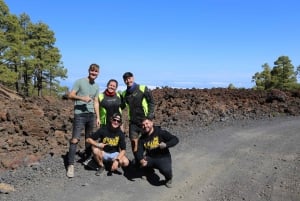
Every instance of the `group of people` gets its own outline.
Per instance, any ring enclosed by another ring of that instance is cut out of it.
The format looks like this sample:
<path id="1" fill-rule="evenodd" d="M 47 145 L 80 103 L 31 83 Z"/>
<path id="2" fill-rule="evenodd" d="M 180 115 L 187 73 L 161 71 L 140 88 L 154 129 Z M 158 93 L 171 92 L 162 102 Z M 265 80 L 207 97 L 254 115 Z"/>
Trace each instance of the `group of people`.
<path id="1" fill-rule="evenodd" d="M 121 167 L 128 167 L 131 163 L 137 168 L 158 169 L 161 174 L 165 177 L 165 185 L 170 188 L 172 184 L 172 162 L 169 148 L 174 146 L 180 141 L 177 137 L 169 132 L 160 128 L 159 126 L 154 126 L 154 115 L 155 105 L 151 90 L 147 86 L 138 84 L 135 82 L 133 74 L 130 72 L 123 73 L 123 80 L 128 88 L 121 93 L 117 91 L 118 83 L 117 79 L 110 79 L 107 84 L 105 91 L 100 93 L 99 88 L 95 81 L 100 72 L 100 66 L 96 64 L 91 64 L 88 70 L 88 77 L 78 79 L 74 84 L 68 96 L 69 98 L 74 100 L 74 116 L 72 136 L 70 142 L 68 156 L 67 177 L 71 178 L 74 177 L 74 165 L 77 146 L 80 140 L 81 131 L 84 130 L 85 136 L 85 158 L 90 160 L 92 158 L 96 161 L 97 165 L 96 176 L 100 175 L 105 169 L 105 164 L 109 164 L 109 171 L 116 171 Z M 130 161 L 126 155 L 126 139 L 124 129 L 122 125 L 122 112 L 126 107 L 128 111 L 129 129 L 129 137 L 134 158 Z M 98 129 L 94 132 L 95 124 Z"/>

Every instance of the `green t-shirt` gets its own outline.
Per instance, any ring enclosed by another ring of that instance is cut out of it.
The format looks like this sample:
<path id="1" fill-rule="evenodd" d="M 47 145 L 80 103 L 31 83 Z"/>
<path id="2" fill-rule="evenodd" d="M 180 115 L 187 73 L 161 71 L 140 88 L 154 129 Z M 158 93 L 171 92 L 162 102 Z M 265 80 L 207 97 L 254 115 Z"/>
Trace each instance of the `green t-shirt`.
<path id="1" fill-rule="evenodd" d="M 98 97 L 99 91 L 99 86 L 95 82 L 92 84 L 88 82 L 90 81 L 86 78 L 81 78 L 76 81 L 73 86 L 72 91 L 76 91 L 76 95 L 81 96 L 88 96 L 92 98 L 92 101 L 88 102 L 86 102 L 79 100 L 75 100 L 74 111 L 75 114 L 88 113 L 94 113 L 94 101 L 95 97 Z"/>

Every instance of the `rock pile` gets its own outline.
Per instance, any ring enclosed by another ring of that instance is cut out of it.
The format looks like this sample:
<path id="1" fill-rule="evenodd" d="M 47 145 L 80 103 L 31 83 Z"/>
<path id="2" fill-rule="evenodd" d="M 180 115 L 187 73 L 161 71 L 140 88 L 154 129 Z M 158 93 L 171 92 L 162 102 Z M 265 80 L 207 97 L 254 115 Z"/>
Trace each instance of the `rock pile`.
<path id="1" fill-rule="evenodd" d="M 237 120 L 258 119 L 263 119 L 283 115 L 300 115 L 300 91 L 281 91 L 277 90 L 269 91 L 257 91 L 249 89 L 226 89 L 222 88 L 206 89 L 174 89 L 165 87 L 154 89 L 153 94 L 156 102 L 155 117 L 155 122 L 169 128 L 180 127 L 198 126 L 200 129 L 216 122 L 232 122 Z M 61 155 L 66 153 L 68 149 L 68 142 L 71 136 L 73 115 L 73 101 L 64 99 L 58 99 L 51 97 L 17 98 L 14 96 L 9 96 L 0 92 L 0 166 L 0 170 L 11 169 L 15 169 L 21 166 L 26 166 L 35 164 L 43 155 Z M 83 149 L 84 144 L 82 140 L 79 145 L 79 149 Z M 124 117 L 126 123 L 126 110 L 124 111 Z"/>

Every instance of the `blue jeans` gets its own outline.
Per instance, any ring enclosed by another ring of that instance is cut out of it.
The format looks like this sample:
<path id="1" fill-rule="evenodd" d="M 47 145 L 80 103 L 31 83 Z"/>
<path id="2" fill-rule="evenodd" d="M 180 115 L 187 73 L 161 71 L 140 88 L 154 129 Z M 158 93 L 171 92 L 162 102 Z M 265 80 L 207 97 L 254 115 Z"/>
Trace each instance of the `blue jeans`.
<path id="1" fill-rule="evenodd" d="M 92 133 L 94 131 L 95 121 L 95 114 L 93 113 L 85 113 L 81 114 L 74 114 L 73 129 L 71 142 L 75 137 L 79 142 L 82 129 L 84 129 L 85 133 L 85 139 L 89 137 Z M 69 165 L 72 164 L 74 164 L 76 151 L 78 143 L 74 143 L 70 142 L 68 157 L 68 161 Z M 86 154 L 91 155 L 91 145 L 85 142 L 85 146 Z"/>

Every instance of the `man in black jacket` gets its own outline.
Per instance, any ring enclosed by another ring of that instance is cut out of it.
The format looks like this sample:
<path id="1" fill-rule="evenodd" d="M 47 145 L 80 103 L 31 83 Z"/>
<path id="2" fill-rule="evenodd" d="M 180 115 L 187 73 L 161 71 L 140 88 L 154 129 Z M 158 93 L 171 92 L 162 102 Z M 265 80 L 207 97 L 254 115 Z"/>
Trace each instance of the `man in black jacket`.
<path id="1" fill-rule="evenodd" d="M 133 154 L 136 161 L 136 156 L 138 141 L 142 131 L 142 120 L 145 118 L 154 119 L 154 110 L 155 106 L 153 97 L 151 91 L 147 86 L 138 84 L 134 80 L 134 75 L 130 72 L 126 72 L 123 76 L 124 83 L 127 85 L 127 88 L 122 94 L 124 102 L 128 110 L 129 128 L 129 137 L 131 142 L 131 146 Z"/>
<path id="2" fill-rule="evenodd" d="M 137 155 L 137 159 L 142 167 L 149 168 L 154 168 L 158 169 L 161 174 L 165 176 L 165 184 L 168 188 L 172 188 L 172 176 L 173 178 L 172 169 L 172 161 L 170 152 L 169 148 L 174 146 L 179 143 L 179 139 L 174 135 L 173 135 L 167 131 L 155 126 L 154 125 L 153 121 L 146 117 L 142 122 L 143 131 L 143 135 L 140 137 L 138 147 Z"/>

